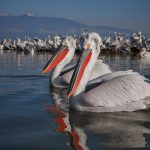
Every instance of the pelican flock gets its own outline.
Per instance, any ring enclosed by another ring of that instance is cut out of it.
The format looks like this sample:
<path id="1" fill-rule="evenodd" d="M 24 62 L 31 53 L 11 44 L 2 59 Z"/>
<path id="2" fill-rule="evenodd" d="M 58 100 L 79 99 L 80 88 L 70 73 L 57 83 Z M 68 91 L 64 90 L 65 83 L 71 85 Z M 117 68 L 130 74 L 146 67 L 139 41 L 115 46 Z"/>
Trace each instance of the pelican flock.
<path id="1" fill-rule="evenodd" d="M 69 41 L 67 38 L 63 41 L 63 48 L 61 48 L 59 52 L 54 55 L 43 69 L 43 73 L 48 73 L 46 72 L 52 71 L 52 77 L 50 77 L 50 80 L 54 81 L 54 78 L 58 77 L 63 69 L 65 70 L 64 76 L 67 76 L 68 72 L 72 77 L 68 81 L 70 82 L 68 90 L 67 96 L 69 100 L 69 104 L 70 108 L 77 111 L 90 112 L 106 112 L 127 111 L 131 111 L 142 110 L 148 108 L 150 103 L 150 85 L 143 76 L 131 70 L 114 72 L 110 71 L 108 66 L 99 61 L 98 58 L 103 47 L 103 43 L 101 38 L 98 33 L 85 33 L 80 42 L 80 46 L 82 47 L 82 53 L 79 59 L 76 64 L 71 67 L 71 71 L 66 71 L 65 67 L 69 63 L 70 63 L 73 57 L 74 53 L 76 47 L 70 44 L 73 39 Z M 97 72 L 103 72 L 102 74 L 98 74 L 92 77 L 92 73 L 96 70 L 100 70 Z M 97 62 L 99 62 L 103 64 L 103 67 L 97 66 Z M 60 83 L 64 84 L 63 82 Z M 73 73 L 70 72 L 73 71 Z"/>
<path id="2" fill-rule="evenodd" d="M 108 35 L 104 35 L 102 38 L 101 53 L 108 54 L 108 55 L 113 54 L 126 54 L 138 56 L 143 57 L 146 52 L 150 51 L 150 37 L 146 35 L 145 35 L 141 32 L 133 33 L 132 35 L 114 32 L 116 33 L 112 34 L 111 32 L 108 32 Z M 0 49 L 5 50 L 12 50 L 28 52 L 36 52 L 40 51 L 42 52 L 46 51 L 51 52 L 56 51 L 62 45 L 63 41 L 68 35 L 64 36 L 58 35 L 58 34 L 53 36 L 49 36 L 46 38 L 44 40 L 37 37 L 34 37 L 32 40 L 30 37 L 26 36 L 21 41 L 20 37 L 15 40 L 9 39 L 11 38 L 1 40 L 0 43 Z M 86 34 L 87 30 L 80 35 L 79 36 L 73 35 L 72 38 L 74 38 L 76 45 L 76 52 L 82 52 L 82 46 L 80 45 L 80 41 L 83 36 L 83 34 Z"/>

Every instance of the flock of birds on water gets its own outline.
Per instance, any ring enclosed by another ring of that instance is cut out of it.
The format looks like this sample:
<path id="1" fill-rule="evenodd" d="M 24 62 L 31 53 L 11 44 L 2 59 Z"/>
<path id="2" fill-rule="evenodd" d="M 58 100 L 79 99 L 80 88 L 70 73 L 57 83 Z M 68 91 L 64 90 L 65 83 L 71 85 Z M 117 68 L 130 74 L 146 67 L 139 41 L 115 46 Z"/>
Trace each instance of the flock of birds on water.
<path id="1" fill-rule="evenodd" d="M 141 32 L 133 33 L 131 37 L 129 37 L 129 34 L 125 34 L 117 33 L 116 32 L 113 34 L 110 32 L 108 32 L 108 35 L 102 38 L 101 53 L 108 54 L 128 54 L 136 56 L 143 57 L 146 53 L 150 51 L 150 37 L 146 36 Z M 5 39 L 1 41 L 0 42 L 0 49 L 7 50 L 12 50 L 28 52 L 32 52 L 39 51 L 43 52 L 46 51 L 50 52 L 57 51 L 57 49 L 61 46 L 63 41 L 67 36 L 62 36 L 56 35 L 52 37 L 50 36 L 49 36 L 44 40 L 34 37 L 33 39 L 29 38 L 31 37 L 25 36 L 24 40 L 22 40 L 19 38 L 18 38 L 15 40 L 9 39 Z M 80 44 L 84 34 L 87 34 L 88 32 L 86 29 L 80 36 L 72 35 L 73 39 L 74 38 L 76 45 L 76 52 L 82 52 L 82 48 Z"/>

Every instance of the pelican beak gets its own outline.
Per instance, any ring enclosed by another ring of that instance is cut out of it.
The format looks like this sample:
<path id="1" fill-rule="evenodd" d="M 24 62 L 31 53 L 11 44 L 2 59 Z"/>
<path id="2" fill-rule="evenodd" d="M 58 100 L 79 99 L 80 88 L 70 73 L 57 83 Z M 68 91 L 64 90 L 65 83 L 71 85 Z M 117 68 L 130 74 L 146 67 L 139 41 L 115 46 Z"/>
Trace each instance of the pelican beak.
<path id="1" fill-rule="evenodd" d="M 58 49 L 59 50 L 55 52 L 51 58 L 47 63 L 42 71 L 42 74 L 45 74 L 49 72 L 53 69 L 64 59 L 67 54 L 69 50 L 67 46 L 62 46 Z"/>
<path id="2" fill-rule="evenodd" d="M 91 49 L 85 49 L 82 54 L 78 61 L 77 65 L 72 76 L 71 82 L 70 83 L 67 95 L 68 99 L 73 95 L 77 88 L 78 87 L 83 75 L 87 65 L 88 65 L 88 64 L 90 60 L 91 59 L 92 53 Z"/>

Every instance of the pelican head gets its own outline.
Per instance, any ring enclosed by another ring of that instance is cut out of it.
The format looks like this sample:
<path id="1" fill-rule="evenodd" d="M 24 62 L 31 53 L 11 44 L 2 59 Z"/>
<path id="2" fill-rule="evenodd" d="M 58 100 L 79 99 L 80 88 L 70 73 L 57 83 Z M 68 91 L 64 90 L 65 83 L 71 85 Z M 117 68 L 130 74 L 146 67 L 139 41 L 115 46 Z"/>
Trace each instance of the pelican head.
<path id="1" fill-rule="evenodd" d="M 86 89 L 84 89 L 90 77 L 90 74 L 95 64 L 100 52 L 100 48 L 102 45 L 102 39 L 99 35 L 99 34 L 92 32 L 94 33 L 88 33 L 84 38 L 84 39 L 81 44 L 84 50 L 83 50 L 82 54 L 79 59 L 76 67 L 73 74 L 70 84 L 68 92 L 68 98 L 74 95 L 74 93 L 79 94 L 79 93 L 84 91 Z"/>
<path id="2" fill-rule="evenodd" d="M 70 36 L 67 36 L 63 41 L 61 47 L 55 52 L 51 58 L 47 63 L 42 71 L 42 74 L 45 74 L 51 71 L 56 67 L 59 67 L 61 72 L 61 68 L 62 70 L 64 66 L 71 61 L 74 55 L 76 47 L 76 44 L 74 38 Z"/>

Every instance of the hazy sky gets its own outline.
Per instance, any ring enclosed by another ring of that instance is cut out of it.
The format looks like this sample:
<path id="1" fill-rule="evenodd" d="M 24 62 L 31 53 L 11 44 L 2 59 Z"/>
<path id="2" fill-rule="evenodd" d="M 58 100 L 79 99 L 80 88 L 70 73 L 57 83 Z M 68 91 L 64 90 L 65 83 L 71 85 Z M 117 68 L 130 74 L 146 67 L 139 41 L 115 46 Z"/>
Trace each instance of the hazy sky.
<path id="1" fill-rule="evenodd" d="M 141 30 L 146 32 L 150 32 L 150 0 L 0 0 L 0 12 L 7 13 L 13 15 L 21 15 L 30 12 L 34 13 L 36 15 L 54 17 L 59 17 L 66 18 L 74 20 L 90 25 L 105 25 L 119 27 L 135 29 Z"/>

